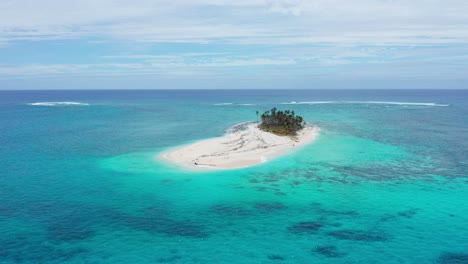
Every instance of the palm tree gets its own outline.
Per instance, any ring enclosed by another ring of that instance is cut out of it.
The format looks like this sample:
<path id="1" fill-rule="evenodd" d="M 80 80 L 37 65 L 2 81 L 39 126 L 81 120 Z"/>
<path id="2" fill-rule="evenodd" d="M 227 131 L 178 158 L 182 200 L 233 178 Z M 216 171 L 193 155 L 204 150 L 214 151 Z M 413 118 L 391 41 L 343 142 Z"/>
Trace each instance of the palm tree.
<path id="1" fill-rule="evenodd" d="M 262 123 L 258 125 L 261 129 L 265 129 L 268 131 L 275 131 L 280 134 L 295 134 L 296 132 L 304 127 L 305 123 L 301 116 L 296 116 L 296 112 L 289 110 L 285 110 L 283 111 L 273 107 L 270 111 L 266 111 L 261 115 L 261 119 Z M 260 112 L 256 111 L 257 117 L 257 123 L 258 121 L 258 116 Z"/>

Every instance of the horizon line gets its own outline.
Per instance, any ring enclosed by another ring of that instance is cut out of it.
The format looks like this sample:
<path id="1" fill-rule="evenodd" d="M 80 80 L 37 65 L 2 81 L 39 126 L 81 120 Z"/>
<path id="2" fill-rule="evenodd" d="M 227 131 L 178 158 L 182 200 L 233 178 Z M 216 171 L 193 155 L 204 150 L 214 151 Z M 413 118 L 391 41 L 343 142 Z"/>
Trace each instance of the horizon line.
<path id="1" fill-rule="evenodd" d="M 5 91 L 213 91 L 217 90 L 234 91 L 245 91 L 254 90 L 258 91 L 265 90 L 276 90 L 280 91 L 289 90 L 293 91 L 306 90 L 319 90 L 323 91 L 326 90 L 359 91 L 372 90 L 389 91 L 396 90 L 400 91 L 421 90 L 439 90 L 448 91 L 453 90 L 468 90 L 468 88 L 165 88 L 161 89 L 155 88 L 143 88 L 131 89 L 123 88 L 125 89 L 113 88 L 103 88 L 99 89 L 0 89 L 0 92 Z"/>

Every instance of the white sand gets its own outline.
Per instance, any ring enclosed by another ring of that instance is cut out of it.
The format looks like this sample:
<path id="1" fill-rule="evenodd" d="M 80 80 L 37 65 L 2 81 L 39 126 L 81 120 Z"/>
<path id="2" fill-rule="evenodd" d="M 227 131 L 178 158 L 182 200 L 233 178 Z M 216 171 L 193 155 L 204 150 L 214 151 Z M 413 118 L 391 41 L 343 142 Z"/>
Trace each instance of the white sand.
<path id="1" fill-rule="evenodd" d="M 179 165 L 195 169 L 234 169 L 247 167 L 266 162 L 277 157 L 288 153 L 314 141 L 318 135 L 319 127 L 307 127 L 298 132 L 296 136 L 279 136 L 258 129 L 256 124 L 251 124 L 244 130 L 233 133 L 229 133 L 224 136 L 197 142 L 193 144 L 174 149 L 160 155 L 159 157 Z"/>

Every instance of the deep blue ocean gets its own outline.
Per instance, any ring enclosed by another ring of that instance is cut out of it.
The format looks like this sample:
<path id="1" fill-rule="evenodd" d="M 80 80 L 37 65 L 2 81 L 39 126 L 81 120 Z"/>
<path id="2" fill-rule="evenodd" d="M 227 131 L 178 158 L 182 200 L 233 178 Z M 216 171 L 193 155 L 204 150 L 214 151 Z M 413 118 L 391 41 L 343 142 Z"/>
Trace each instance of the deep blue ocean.
<path id="1" fill-rule="evenodd" d="M 468 90 L 116 90 L 95 91 L 0 91 L 0 263 L 309 263 L 468 263 Z M 311 124 L 322 128 L 315 142 L 291 154 L 258 166 L 230 171 L 191 172 L 157 160 L 156 156 L 167 149 L 199 140 L 223 135 L 232 125 L 256 119 L 256 112 L 273 108 L 293 110 Z"/>

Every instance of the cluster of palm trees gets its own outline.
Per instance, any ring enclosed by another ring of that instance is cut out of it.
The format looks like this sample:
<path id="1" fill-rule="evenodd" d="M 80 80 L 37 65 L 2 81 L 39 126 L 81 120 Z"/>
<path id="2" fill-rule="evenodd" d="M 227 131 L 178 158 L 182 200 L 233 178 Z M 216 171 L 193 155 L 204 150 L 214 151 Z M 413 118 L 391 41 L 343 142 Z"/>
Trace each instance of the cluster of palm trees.
<path id="1" fill-rule="evenodd" d="M 275 108 L 273 108 L 269 111 L 265 111 L 261 116 L 262 123 L 258 126 L 262 129 L 273 132 L 279 134 L 296 134 L 296 132 L 304 127 L 303 118 L 300 116 L 296 116 L 294 111 L 287 110 L 283 111 L 279 111 Z M 258 110 L 257 115 L 258 117 Z"/>

